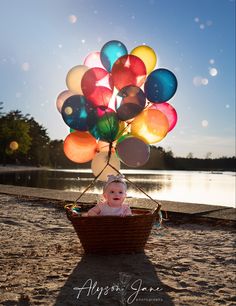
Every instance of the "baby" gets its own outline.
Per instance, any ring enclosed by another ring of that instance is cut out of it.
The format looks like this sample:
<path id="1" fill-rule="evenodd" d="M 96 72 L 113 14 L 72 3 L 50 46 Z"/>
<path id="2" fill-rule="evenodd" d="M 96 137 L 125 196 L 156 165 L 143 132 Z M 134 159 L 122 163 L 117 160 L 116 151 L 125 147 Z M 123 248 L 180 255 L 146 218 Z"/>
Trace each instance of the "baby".
<path id="1" fill-rule="evenodd" d="M 112 175 L 108 175 L 108 179 L 103 188 L 103 196 L 105 200 L 105 201 L 99 203 L 88 211 L 87 216 L 106 216 L 110 215 L 117 216 L 125 216 L 132 215 L 131 209 L 130 208 L 128 204 L 124 204 L 124 201 L 126 197 L 126 193 L 127 187 L 125 182 L 123 178 L 123 176 L 119 175 L 116 176 Z"/>

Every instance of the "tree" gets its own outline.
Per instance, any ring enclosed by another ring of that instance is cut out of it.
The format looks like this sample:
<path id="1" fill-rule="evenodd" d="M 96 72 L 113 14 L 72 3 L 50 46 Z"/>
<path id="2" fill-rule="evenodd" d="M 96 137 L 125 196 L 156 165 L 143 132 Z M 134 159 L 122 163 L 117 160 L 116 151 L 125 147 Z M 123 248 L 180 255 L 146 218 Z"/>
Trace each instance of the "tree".
<path id="1" fill-rule="evenodd" d="M 0 115 L 0 158 L 3 163 L 17 161 L 18 157 L 22 155 L 26 155 L 30 148 L 31 142 L 31 138 L 29 134 L 29 125 L 27 122 L 26 117 L 23 116 L 20 111 L 16 110 L 17 111 L 12 111 L 5 115 Z"/>
<path id="2" fill-rule="evenodd" d="M 193 153 L 191 152 L 187 154 L 189 155 L 186 156 L 186 158 L 191 159 L 193 158 Z"/>
<path id="3" fill-rule="evenodd" d="M 27 121 L 29 125 L 29 134 L 32 140 L 30 150 L 29 148 L 28 157 L 28 162 L 31 164 L 39 166 L 42 165 L 47 165 L 50 163 L 49 154 L 49 145 L 50 139 L 47 134 L 47 130 L 42 126 L 38 123 L 37 123 L 33 117 L 32 117 L 27 120 Z"/>
<path id="4" fill-rule="evenodd" d="M 211 152 L 207 152 L 206 155 L 205 159 L 206 157 L 206 159 L 210 159 L 212 154 Z"/>

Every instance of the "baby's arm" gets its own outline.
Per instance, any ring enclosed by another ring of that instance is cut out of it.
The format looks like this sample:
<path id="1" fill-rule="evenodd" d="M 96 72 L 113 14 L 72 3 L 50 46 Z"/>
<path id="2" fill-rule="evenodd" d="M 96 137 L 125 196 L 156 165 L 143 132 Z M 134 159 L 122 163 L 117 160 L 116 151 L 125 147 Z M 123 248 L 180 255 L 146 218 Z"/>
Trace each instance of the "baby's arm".
<path id="1" fill-rule="evenodd" d="M 87 216 L 96 216 L 100 214 L 101 210 L 99 206 L 100 205 L 97 205 L 92 208 L 87 212 Z"/>
<path id="2" fill-rule="evenodd" d="M 132 215 L 132 212 L 129 206 L 130 205 L 124 204 L 124 207 L 123 216 L 127 216 Z"/>

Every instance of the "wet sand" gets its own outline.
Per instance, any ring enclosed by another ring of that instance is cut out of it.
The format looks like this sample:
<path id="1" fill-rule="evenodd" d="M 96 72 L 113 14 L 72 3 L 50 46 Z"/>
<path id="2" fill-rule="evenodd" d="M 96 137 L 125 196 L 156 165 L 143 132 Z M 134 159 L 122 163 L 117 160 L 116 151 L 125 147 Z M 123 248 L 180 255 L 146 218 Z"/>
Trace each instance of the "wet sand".
<path id="1" fill-rule="evenodd" d="M 226 221 L 222 222 L 180 218 L 176 215 L 171 217 L 169 221 L 165 221 L 162 230 L 154 226 L 146 247 L 144 254 L 99 255 L 85 255 L 75 232 L 70 222 L 66 217 L 60 201 L 21 197 L 0 194 L 0 206 L 1 214 L 0 222 L 1 238 L 0 261 L 1 265 L 0 284 L 0 305 L 59 305 L 63 306 L 76 305 L 92 306 L 97 305 L 183 305 L 235 305 L 236 301 L 235 296 L 235 229 Z M 127 279 L 126 291 L 121 290 L 121 282 Z"/>

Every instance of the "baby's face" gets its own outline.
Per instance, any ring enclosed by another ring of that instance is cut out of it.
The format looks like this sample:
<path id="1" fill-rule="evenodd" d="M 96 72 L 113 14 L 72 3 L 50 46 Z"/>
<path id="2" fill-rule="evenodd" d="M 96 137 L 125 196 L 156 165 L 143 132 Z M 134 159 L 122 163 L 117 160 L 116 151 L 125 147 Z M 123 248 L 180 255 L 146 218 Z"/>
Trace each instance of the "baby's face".
<path id="1" fill-rule="evenodd" d="M 113 182 L 108 185 L 103 195 L 104 195 L 104 197 L 110 206 L 117 207 L 121 206 L 123 203 L 125 199 L 126 195 L 126 188 L 124 184 L 119 182 Z"/>

